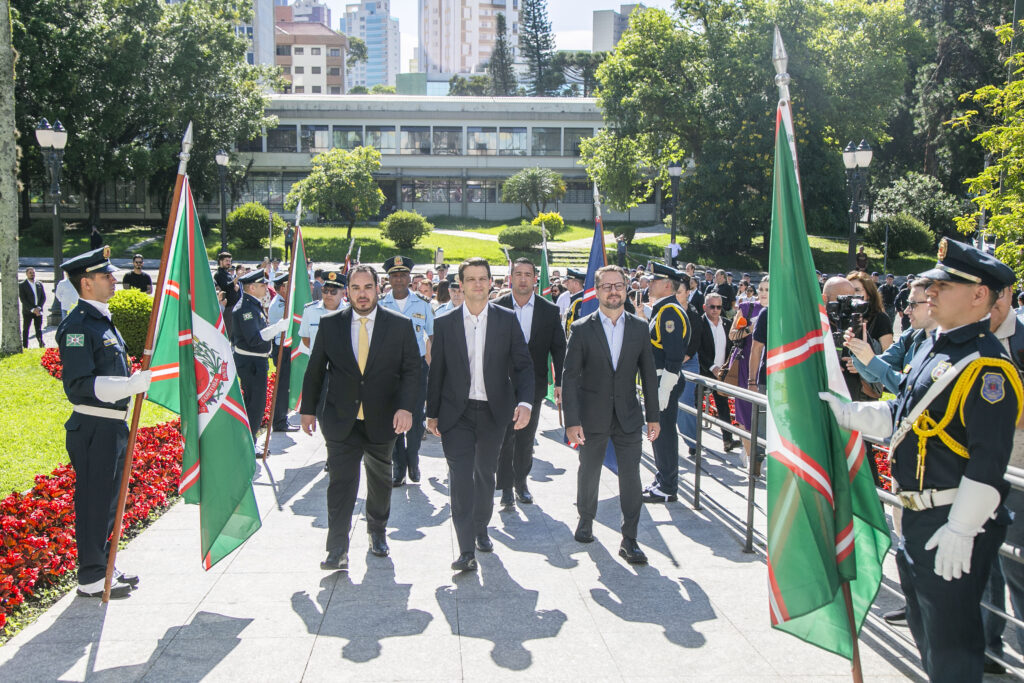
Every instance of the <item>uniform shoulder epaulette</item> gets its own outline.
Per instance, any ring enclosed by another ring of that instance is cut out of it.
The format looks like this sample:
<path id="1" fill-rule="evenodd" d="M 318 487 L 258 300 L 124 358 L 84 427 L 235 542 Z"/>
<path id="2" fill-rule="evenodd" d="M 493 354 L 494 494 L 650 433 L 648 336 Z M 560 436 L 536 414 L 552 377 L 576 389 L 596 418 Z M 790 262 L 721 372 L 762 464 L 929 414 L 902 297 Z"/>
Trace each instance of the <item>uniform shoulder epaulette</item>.
<path id="1" fill-rule="evenodd" d="M 319 301 L 313 301 L 306 303 L 303 308 L 307 308 L 311 306 L 314 306 L 320 303 Z"/>
<path id="2" fill-rule="evenodd" d="M 419 299 L 425 303 L 430 303 L 430 300 L 428 300 L 420 294 L 416 292 L 412 293 Z"/>

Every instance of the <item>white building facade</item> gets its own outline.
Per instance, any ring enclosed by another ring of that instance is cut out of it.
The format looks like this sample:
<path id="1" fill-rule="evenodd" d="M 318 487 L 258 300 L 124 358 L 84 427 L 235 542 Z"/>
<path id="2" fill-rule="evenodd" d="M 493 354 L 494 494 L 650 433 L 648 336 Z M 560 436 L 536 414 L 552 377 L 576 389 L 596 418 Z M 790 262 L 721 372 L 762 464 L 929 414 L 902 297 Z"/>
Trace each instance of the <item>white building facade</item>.
<path id="1" fill-rule="evenodd" d="M 505 14 L 509 42 L 515 57 L 518 53 L 519 29 L 519 0 L 420 0 L 418 19 L 419 46 L 417 56 L 419 69 L 428 74 L 428 81 L 447 81 L 453 74 L 466 74 L 483 73 L 494 49 L 497 32 L 497 14 Z"/>

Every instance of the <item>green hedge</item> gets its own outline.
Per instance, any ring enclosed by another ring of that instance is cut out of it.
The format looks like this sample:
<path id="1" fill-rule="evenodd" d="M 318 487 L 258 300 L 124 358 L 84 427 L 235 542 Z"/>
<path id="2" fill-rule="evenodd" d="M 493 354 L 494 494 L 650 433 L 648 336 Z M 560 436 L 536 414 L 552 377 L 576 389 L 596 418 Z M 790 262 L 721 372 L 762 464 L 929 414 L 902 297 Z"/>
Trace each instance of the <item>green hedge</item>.
<path id="1" fill-rule="evenodd" d="M 502 230 L 498 235 L 498 242 L 513 249 L 522 250 L 526 250 L 541 244 L 543 239 L 541 228 L 538 226 L 528 224 L 524 223 L 518 226 L 511 226 Z"/>
<path id="2" fill-rule="evenodd" d="M 884 248 L 886 240 L 886 230 L 888 227 L 888 252 L 891 257 L 898 257 L 905 253 L 927 253 L 933 250 L 936 238 L 935 233 L 921 221 L 906 213 L 900 213 L 895 215 L 884 215 L 876 217 L 865 233 L 864 238 L 865 243 L 880 250 Z"/>
<path id="3" fill-rule="evenodd" d="M 109 307 L 113 323 L 124 338 L 128 353 L 136 358 L 141 359 L 143 353 L 148 326 L 153 304 L 153 298 L 140 290 L 134 289 L 124 289 L 116 292 L 109 301 Z"/>
<path id="4" fill-rule="evenodd" d="M 546 228 L 549 239 L 550 238 L 566 230 L 565 222 L 561 215 L 557 212 L 539 213 L 533 220 L 531 224 L 538 227 L 542 226 Z"/>
<path id="5" fill-rule="evenodd" d="M 227 216 L 227 237 L 230 244 L 243 248 L 256 249 L 268 245 L 269 222 L 272 216 L 268 209 L 257 202 L 250 202 L 238 207 Z M 279 215 L 273 213 L 273 231 L 275 235 L 283 234 L 286 223 Z"/>
<path id="6" fill-rule="evenodd" d="M 391 240 L 399 249 L 411 249 L 424 237 L 430 233 L 434 226 L 427 221 L 425 217 L 415 211 L 394 211 L 381 222 L 381 232 L 384 237 Z"/>

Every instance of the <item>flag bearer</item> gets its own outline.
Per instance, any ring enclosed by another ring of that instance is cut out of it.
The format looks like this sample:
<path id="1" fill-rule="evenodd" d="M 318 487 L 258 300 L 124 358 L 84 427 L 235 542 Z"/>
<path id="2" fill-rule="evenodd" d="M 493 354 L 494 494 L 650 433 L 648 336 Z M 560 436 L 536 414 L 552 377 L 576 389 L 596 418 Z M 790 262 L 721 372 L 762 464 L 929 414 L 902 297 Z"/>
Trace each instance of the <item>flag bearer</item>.
<path id="1" fill-rule="evenodd" d="M 67 398 L 73 405 L 73 412 L 65 424 L 67 452 L 76 474 L 74 501 L 76 519 L 75 534 L 78 551 L 78 596 L 102 597 L 109 547 L 108 538 L 112 532 L 129 431 L 126 420 L 131 397 L 150 388 L 150 371 L 132 373 L 123 338 L 112 322 L 107 302 L 113 294 L 116 282 L 112 274 L 118 270 L 109 263 L 109 247 L 103 247 L 65 261 L 61 266 L 79 296 L 79 303 L 59 325 L 56 336 L 63 367 L 62 382 Z M 115 571 L 110 596 L 114 598 L 126 597 L 139 582 L 138 576 Z"/>
<path id="2" fill-rule="evenodd" d="M 277 382 L 278 390 L 272 416 L 272 429 L 276 432 L 295 432 L 300 428 L 289 425 L 287 420 L 289 396 L 288 391 L 290 384 L 291 349 L 297 346 L 298 340 L 291 340 L 292 346 L 286 347 L 283 354 L 279 354 L 279 346 L 280 332 L 272 340 L 271 358 L 276 362 L 280 356 L 280 366 L 277 370 L 279 376 Z M 279 272 L 272 281 L 277 294 L 271 301 L 268 311 L 268 320 L 271 325 L 285 319 L 286 329 L 289 322 L 286 319 L 290 285 L 288 272 Z"/>
<path id="3" fill-rule="evenodd" d="M 895 401 L 843 403 L 831 394 L 824 394 L 842 427 L 863 430 L 867 435 L 884 436 L 891 433 L 892 470 L 895 486 L 903 504 L 902 535 L 897 561 L 901 582 L 907 601 L 907 619 L 930 681 L 963 683 L 982 680 L 985 646 L 980 601 L 991 566 L 1006 535 L 1008 516 L 1002 504 L 1009 489 L 1004 477 L 1022 404 L 1021 381 L 1000 343 L 990 331 L 988 317 L 998 292 L 1013 282 L 1013 271 L 990 255 L 966 245 L 945 239 L 941 240 L 936 267 L 920 275 L 930 281 L 926 294 L 930 314 L 938 328 L 912 359 Z"/>
<path id="4" fill-rule="evenodd" d="M 268 360 L 272 348 L 271 339 L 286 329 L 287 322 L 282 319 L 271 325 L 264 314 L 261 301 L 267 292 L 267 281 L 263 270 L 258 269 L 238 278 L 243 287 L 243 294 L 233 310 L 232 341 L 236 368 L 244 398 L 251 433 L 254 439 L 261 425 L 266 403 Z M 262 453 L 260 445 L 256 444 L 257 456 Z"/>

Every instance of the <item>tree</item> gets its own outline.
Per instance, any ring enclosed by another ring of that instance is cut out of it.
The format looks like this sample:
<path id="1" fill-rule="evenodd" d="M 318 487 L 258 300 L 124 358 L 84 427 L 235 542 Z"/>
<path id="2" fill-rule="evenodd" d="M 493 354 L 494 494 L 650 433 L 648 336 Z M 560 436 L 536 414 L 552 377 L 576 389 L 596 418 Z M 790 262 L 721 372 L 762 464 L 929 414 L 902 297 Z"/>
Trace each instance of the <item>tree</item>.
<path id="1" fill-rule="evenodd" d="M 565 195 L 566 187 L 561 175 L 552 170 L 536 167 L 521 170 L 506 180 L 502 187 L 502 201 L 508 203 L 522 203 L 532 217 L 545 210 L 548 203 L 559 200 Z"/>
<path id="2" fill-rule="evenodd" d="M 365 86 L 361 85 L 357 85 L 349 89 L 348 94 L 369 94 L 369 89 Z"/>
<path id="3" fill-rule="evenodd" d="M 603 52 L 594 53 L 580 51 L 578 52 L 559 52 L 554 55 L 553 67 L 561 73 L 564 81 L 575 86 L 580 86 L 582 96 L 587 97 L 593 96 L 598 87 L 597 70 L 607 57 L 609 53 Z"/>
<path id="4" fill-rule="evenodd" d="M 449 96 L 486 96 L 491 94 L 492 90 L 492 85 L 490 77 L 486 75 L 471 75 L 468 79 L 457 74 L 452 76 L 449 82 Z"/>
<path id="5" fill-rule="evenodd" d="M 18 200 L 16 182 L 17 151 L 16 144 L 14 74 L 14 55 L 11 43 L 10 8 L 7 0 L 0 0 L 0 279 L 0 288 L 3 294 L 0 303 L 0 354 L 19 353 L 22 349 L 19 326 L 18 303 L 18 251 L 17 226 Z"/>
<path id="6" fill-rule="evenodd" d="M 523 0 L 520 11 L 520 38 L 519 42 L 521 53 L 527 64 L 527 72 L 524 80 L 528 86 L 529 95 L 544 96 L 552 94 L 562 83 L 561 74 L 554 68 L 555 40 L 551 25 L 547 15 L 547 0 Z"/>
<path id="7" fill-rule="evenodd" d="M 375 217 L 386 199 L 373 175 L 380 169 L 380 153 L 372 147 L 358 147 L 352 150 L 335 148 L 313 157 L 311 174 L 293 185 L 285 200 L 285 208 L 290 211 L 295 209 L 300 198 L 304 209 L 319 214 L 327 220 L 346 222 L 348 229 L 346 239 L 351 241 L 354 222 Z"/>
<path id="8" fill-rule="evenodd" d="M 369 90 L 369 94 L 379 95 L 384 94 L 396 94 L 396 87 L 384 84 L 374 84 Z"/>
<path id="9" fill-rule="evenodd" d="M 898 179 L 878 193 L 874 203 L 874 210 L 877 214 L 890 215 L 905 213 L 920 221 L 938 235 L 952 236 L 956 234 L 955 218 L 963 212 L 963 205 L 957 198 L 943 190 L 942 183 L 935 177 L 919 173 L 909 172 L 902 178 Z"/>
<path id="10" fill-rule="evenodd" d="M 499 11 L 496 18 L 495 44 L 487 68 L 487 72 L 492 84 L 492 94 L 496 96 L 514 96 L 518 85 L 513 66 L 513 53 L 508 41 L 506 16 Z"/>
<path id="11" fill-rule="evenodd" d="M 956 219 L 958 227 L 965 235 L 977 231 L 983 210 L 988 218 L 984 229 L 998 237 L 996 256 L 1014 269 L 1019 277 L 1024 277 L 1024 211 L 1024 179 L 1019 171 L 1024 165 L 1024 80 L 1019 77 L 1000 87 L 988 85 L 971 92 L 965 100 L 978 105 L 981 109 L 970 109 L 953 121 L 953 126 L 973 134 L 973 141 L 989 156 L 990 163 L 977 175 L 966 180 L 977 210 Z M 1024 65 L 1024 52 L 1017 52 L 1008 60 L 1009 72 L 1017 74 Z M 1003 26 L 997 30 L 998 39 L 1005 45 L 1010 45 L 1013 38 L 1012 26 Z M 983 125 L 987 117 L 999 122 L 993 125 Z"/>
<path id="12" fill-rule="evenodd" d="M 366 63 L 368 60 L 368 51 L 366 42 L 362 39 L 356 36 L 346 36 L 348 41 L 348 55 L 346 59 L 346 67 L 351 70 L 359 63 Z"/>
<path id="13" fill-rule="evenodd" d="M 19 56 L 15 111 L 24 161 L 20 180 L 27 186 L 40 187 L 42 162 L 32 134 L 40 118 L 59 118 L 70 132 L 64 163 L 65 186 L 80 189 L 89 209 L 90 221 L 97 224 L 104 185 L 117 179 L 145 179 L 166 214 L 182 135 L 189 121 L 194 123 L 195 139 L 188 171 L 194 187 L 203 194 L 214 195 L 219 182 L 214 159 L 215 151 L 259 134 L 261 126 L 275 123 L 263 113 L 269 101 L 265 91 L 278 84 L 277 68 L 253 67 L 245 64 L 246 40 L 235 33 L 234 26 L 251 20 L 251 3 L 244 0 L 201 0 L 171 5 L 155 0 L 124 0 L 117 2 L 70 0 L 14 0 L 13 41 Z"/>

